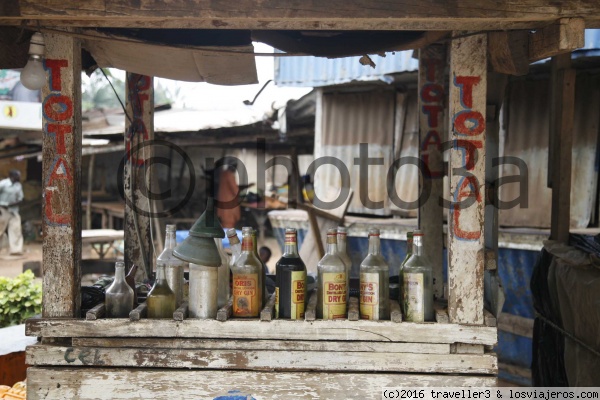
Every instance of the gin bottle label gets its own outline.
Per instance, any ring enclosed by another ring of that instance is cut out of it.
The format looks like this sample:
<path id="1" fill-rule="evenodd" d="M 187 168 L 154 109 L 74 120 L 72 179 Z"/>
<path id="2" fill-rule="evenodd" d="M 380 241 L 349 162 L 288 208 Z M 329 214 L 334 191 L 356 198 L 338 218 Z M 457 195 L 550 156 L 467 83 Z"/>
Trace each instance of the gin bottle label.
<path id="1" fill-rule="evenodd" d="M 379 320 L 379 273 L 360 273 L 360 315 L 362 319 Z"/>
<path id="2" fill-rule="evenodd" d="M 258 295 L 257 285 L 258 279 L 258 274 L 233 274 L 233 315 L 237 317 L 257 317 L 260 312 L 260 308 L 262 300 Z"/>
<path id="3" fill-rule="evenodd" d="M 305 293 L 306 271 L 293 271 L 291 274 L 291 319 L 304 319 L 305 309 Z"/>
<path id="4" fill-rule="evenodd" d="M 413 322 L 424 322 L 424 274 L 420 273 L 404 273 L 404 299 L 406 315 L 406 320 Z"/>
<path id="5" fill-rule="evenodd" d="M 323 319 L 346 319 L 346 293 L 347 289 L 346 284 L 346 273 L 323 273 Z"/>

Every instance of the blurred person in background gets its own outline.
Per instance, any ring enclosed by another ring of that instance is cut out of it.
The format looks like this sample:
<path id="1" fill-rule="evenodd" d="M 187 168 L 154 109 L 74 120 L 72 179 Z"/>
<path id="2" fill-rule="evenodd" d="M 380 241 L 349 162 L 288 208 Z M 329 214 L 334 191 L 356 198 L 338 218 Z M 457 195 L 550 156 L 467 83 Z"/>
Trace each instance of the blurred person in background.
<path id="1" fill-rule="evenodd" d="M 235 162 L 229 162 L 220 173 L 218 184 L 218 188 L 217 201 L 224 203 L 231 202 L 235 202 L 222 208 L 217 206 L 217 214 L 223 228 L 235 228 L 241 217 L 241 213 L 239 196 L 240 188 L 236 181 L 236 174 L 237 166 Z"/>
<path id="2" fill-rule="evenodd" d="M 7 179 L 0 180 L 0 237 L 8 233 L 8 238 L 10 255 L 23 255 L 23 238 L 21 228 L 21 221 L 18 204 L 22 202 L 24 196 L 21 183 L 21 175 L 19 170 L 11 170 Z"/>

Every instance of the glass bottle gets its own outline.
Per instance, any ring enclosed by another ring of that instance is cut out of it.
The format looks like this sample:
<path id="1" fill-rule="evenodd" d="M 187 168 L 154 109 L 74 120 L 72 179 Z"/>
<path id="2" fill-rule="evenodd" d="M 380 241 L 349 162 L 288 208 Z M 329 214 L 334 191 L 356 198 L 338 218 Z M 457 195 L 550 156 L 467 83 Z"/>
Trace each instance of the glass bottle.
<path id="1" fill-rule="evenodd" d="M 306 280 L 307 272 L 305 264 L 301 259 L 298 253 L 297 240 L 297 230 L 289 227 L 285 232 L 285 245 L 283 254 L 276 264 L 276 299 L 275 306 L 277 318 L 282 318 L 295 320 L 304 319 L 305 310 L 306 288 Z"/>
<path id="2" fill-rule="evenodd" d="M 347 231 L 345 227 L 337 227 L 337 245 L 338 255 L 342 260 L 346 267 L 346 273 L 347 301 L 350 294 L 350 279 L 353 274 L 352 268 L 353 268 L 351 260 L 347 253 Z M 355 271 L 355 276 L 359 278 L 359 271 Z"/>
<path id="3" fill-rule="evenodd" d="M 268 293 L 266 289 L 266 283 L 267 267 L 260 257 L 257 247 L 258 241 L 257 236 L 257 232 L 254 228 L 252 231 L 253 249 L 256 257 L 262 265 L 263 276 L 262 281 L 262 291 L 263 297 L 261 309 L 265 305 L 268 300 Z"/>
<path id="4" fill-rule="evenodd" d="M 174 292 L 176 301 L 177 308 L 183 300 L 184 290 L 184 270 L 187 265 L 187 263 L 173 255 L 173 250 L 176 246 L 176 225 L 166 225 L 166 230 L 164 250 L 162 252 L 157 258 L 157 264 L 164 264 L 166 268 L 166 279 L 170 289 Z"/>
<path id="5" fill-rule="evenodd" d="M 220 308 L 226 305 L 229 299 L 230 293 L 230 286 L 229 282 L 230 278 L 229 257 L 225 252 L 223 247 L 222 238 L 214 238 L 215 242 L 221 258 L 221 264 L 218 268 L 218 292 L 217 307 Z"/>
<path id="6" fill-rule="evenodd" d="M 407 321 L 414 322 L 433 321 L 434 317 L 433 302 L 433 287 L 432 264 L 425 255 L 423 249 L 423 232 L 416 229 L 413 233 L 413 247 L 412 256 L 405 263 L 403 267 L 403 302 L 404 314 Z"/>
<path id="7" fill-rule="evenodd" d="M 175 294 L 170 288 L 166 278 L 166 265 L 161 262 L 157 263 L 156 272 L 156 280 L 147 297 L 147 306 L 148 318 L 172 318 L 176 307 L 176 298 Z"/>
<path id="8" fill-rule="evenodd" d="M 130 270 L 126 276 L 125 279 L 127 283 L 132 289 L 134 293 L 134 308 L 137 304 L 137 299 L 136 286 L 135 277 L 138 269 L 137 265 L 133 264 Z"/>
<path id="9" fill-rule="evenodd" d="M 380 235 L 379 229 L 373 228 L 369 230 L 369 247 L 368 254 L 360 266 L 360 314 L 362 319 L 379 320 L 389 319 L 389 267 L 385 259 L 381 256 Z"/>
<path id="10" fill-rule="evenodd" d="M 399 268 L 398 274 L 399 282 L 399 303 L 402 305 L 404 300 L 403 295 L 403 274 L 404 266 L 409 259 L 412 255 L 413 245 L 413 232 L 407 232 L 406 255 Z"/>
<path id="11" fill-rule="evenodd" d="M 253 229 L 249 227 L 245 227 L 242 231 L 242 252 L 232 269 L 233 277 L 233 317 L 258 317 L 262 308 L 263 292 L 263 268 L 262 264 L 255 254 L 252 236 Z"/>
<path id="12" fill-rule="evenodd" d="M 237 231 L 233 228 L 229 228 L 227 232 L 227 236 L 229 240 L 230 250 L 231 248 L 232 255 L 230 259 L 230 265 L 233 265 L 239 257 L 241 253 L 241 244 L 237 235 Z"/>
<path id="13" fill-rule="evenodd" d="M 134 305 L 134 292 L 125 280 L 125 267 L 124 262 L 119 261 L 115 263 L 115 278 L 112 284 L 108 288 L 105 293 L 105 305 L 107 318 L 127 318 Z"/>
<path id="14" fill-rule="evenodd" d="M 334 228 L 327 230 L 327 248 L 326 253 L 322 259 L 317 263 L 318 277 L 317 318 L 326 320 L 335 319 L 342 319 L 346 318 L 347 302 L 346 267 L 342 260 L 337 254 L 337 230 Z"/>

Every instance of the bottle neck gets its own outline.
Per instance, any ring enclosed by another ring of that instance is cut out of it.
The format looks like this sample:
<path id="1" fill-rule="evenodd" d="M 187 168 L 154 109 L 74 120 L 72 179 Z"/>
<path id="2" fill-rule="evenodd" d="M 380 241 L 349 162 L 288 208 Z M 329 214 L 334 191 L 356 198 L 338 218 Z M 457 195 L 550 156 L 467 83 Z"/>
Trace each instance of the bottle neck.
<path id="1" fill-rule="evenodd" d="M 156 270 L 156 282 L 166 281 L 166 277 L 165 266 L 164 264 L 158 264 Z"/>
<path id="2" fill-rule="evenodd" d="M 370 235 L 369 238 L 369 251 L 368 249 L 369 254 L 378 255 L 380 255 L 381 251 L 380 250 L 380 239 L 379 235 Z"/>
<path id="3" fill-rule="evenodd" d="M 286 234 L 284 250 L 284 256 L 293 257 L 298 257 L 297 239 L 295 234 Z"/>
<path id="4" fill-rule="evenodd" d="M 412 255 L 413 251 L 413 244 L 414 242 L 412 237 L 407 237 L 407 253 L 408 255 Z"/>
<path id="5" fill-rule="evenodd" d="M 115 271 L 115 281 L 116 281 L 120 282 L 125 281 L 125 267 L 123 266 L 116 266 Z"/>
<path id="6" fill-rule="evenodd" d="M 347 244 L 346 239 L 346 234 L 338 234 L 337 237 L 337 246 L 338 252 L 342 253 L 346 253 L 347 246 L 345 245 Z"/>
<path id="7" fill-rule="evenodd" d="M 326 253 L 330 255 L 336 255 L 338 250 L 337 248 L 337 244 L 335 241 L 331 242 L 328 240 L 327 244 Z"/>
<path id="8" fill-rule="evenodd" d="M 173 230 L 167 230 L 166 232 L 164 249 L 169 249 L 171 250 L 175 248 L 177 244 L 176 241 L 176 232 Z"/>
<path id="9" fill-rule="evenodd" d="M 254 248 L 253 239 L 251 235 L 248 235 L 243 237 L 242 244 L 242 252 L 245 253 L 253 253 L 255 252 Z"/>
<path id="10" fill-rule="evenodd" d="M 423 253 L 423 249 L 422 236 L 415 236 L 413 239 L 412 254 L 416 255 L 417 256 L 421 256 Z"/>

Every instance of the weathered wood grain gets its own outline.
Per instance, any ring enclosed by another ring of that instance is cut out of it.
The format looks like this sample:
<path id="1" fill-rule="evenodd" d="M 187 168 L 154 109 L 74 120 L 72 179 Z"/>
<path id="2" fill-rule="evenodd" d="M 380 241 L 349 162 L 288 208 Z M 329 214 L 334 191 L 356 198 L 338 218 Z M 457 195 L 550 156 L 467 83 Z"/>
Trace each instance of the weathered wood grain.
<path id="1" fill-rule="evenodd" d="M 42 137 L 42 191 L 42 219 L 43 239 L 42 254 L 44 267 L 43 282 L 42 313 L 44 317 L 80 317 L 81 249 L 81 151 L 82 142 L 81 119 L 81 46 L 79 40 L 63 35 L 47 34 L 45 38 L 45 49 L 46 67 L 53 78 L 42 89 L 43 130 Z"/>
<path id="2" fill-rule="evenodd" d="M 86 319 L 89 320 L 94 320 L 102 318 L 105 314 L 106 310 L 105 305 L 104 303 L 99 303 L 91 309 L 87 311 L 86 315 Z"/>
<path id="3" fill-rule="evenodd" d="M 486 326 L 492 327 L 496 327 L 497 325 L 497 320 L 495 316 L 489 311 L 486 309 L 484 309 L 484 321 Z"/>
<path id="4" fill-rule="evenodd" d="M 402 314 L 402 312 L 399 304 L 398 301 L 394 300 L 390 300 L 390 320 L 395 323 L 401 323 L 403 319 Z"/>
<path id="5" fill-rule="evenodd" d="M 450 345 L 451 354 L 483 354 L 485 353 L 484 349 L 484 345 L 467 344 L 461 343 L 456 343 Z"/>
<path id="6" fill-rule="evenodd" d="M 447 308 L 446 306 L 440 303 L 435 303 L 434 305 L 435 319 L 437 323 L 445 324 L 449 324 L 449 319 L 448 315 Z"/>
<path id="7" fill-rule="evenodd" d="M 189 311 L 188 304 L 187 302 L 183 302 L 180 307 L 176 309 L 173 315 L 173 319 L 177 321 L 181 321 L 185 320 L 188 316 Z"/>
<path id="8" fill-rule="evenodd" d="M 87 366 L 165 368 L 283 371 L 340 371 L 447 373 L 497 374 L 497 358 L 495 354 L 474 355 L 470 354 L 426 354 L 404 353 L 400 356 L 396 353 L 372 352 L 337 352 L 331 355 L 318 351 L 288 351 L 284 352 L 265 350 L 219 350 L 112 348 L 70 347 L 39 345 L 28 346 L 26 353 L 26 364 L 40 366 Z"/>
<path id="9" fill-rule="evenodd" d="M 488 51 L 490 63 L 495 72 L 500 73 L 519 76 L 527 74 L 529 70 L 529 31 L 525 30 L 517 31 L 497 31 L 488 33 Z"/>
<path id="10" fill-rule="evenodd" d="M 265 306 L 261 311 L 260 316 L 260 320 L 263 321 L 270 321 L 274 318 L 276 294 L 274 292 L 270 297 L 265 305 Z"/>
<path id="11" fill-rule="evenodd" d="M 530 62 L 536 61 L 561 54 L 568 53 L 585 46 L 585 21 L 581 18 L 563 18 L 549 25 L 537 30 L 529 35 L 529 56 Z"/>
<path id="12" fill-rule="evenodd" d="M 450 138 L 454 144 L 450 151 L 450 198 L 452 202 L 450 209 L 448 232 L 448 282 L 449 286 L 448 313 L 451 323 L 461 323 L 483 324 L 483 290 L 485 238 L 484 219 L 485 195 L 486 125 L 487 64 L 487 35 L 479 34 L 453 40 L 450 45 L 450 84 L 449 107 Z M 456 36 L 462 32 L 453 32 Z"/>
<path id="13" fill-rule="evenodd" d="M 72 347 L 106 347 L 119 348 L 123 347 L 142 348 L 157 348 L 176 349 L 259 350 L 298 351 L 345 352 L 376 352 L 434 354 L 450 354 L 450 344 L 426 343 L 365 342 L 325 341 L 256 340 L 240 339 L 236 340 L 218 339 L 142 338 L 72 338 Z"/>
<path id="14" fill-rule="evenodd" d="M 187 319 L 183 321 L 177 321 L 166 319 L 141 319 L 134 324 L 126 320 L 112 319 L 104 319 L 93 321 L 66 319 L 57 320 L 47 319 L 27 320 L 26 327 L 26 335 L 33 336 L 73 337 L 122 337 L 203 338 L 309 340 L 374 341 L 393 342 L 448 343 L 497 344 L 497 332 L 495 328 L 478 325 L 445 324 L 433 323 L 403 323 L 401 327 L 390 321 L 370 321 L 366 320 L 352 321 L 343 320 L 327 321 L 303 321 L 273 320 L 267 325 L 258 320 L 233 320 L 225 321 Z"/>
<path id="15" fill-rule="evenodd" d="M 290 1 L 269 1 L 249 0 L 236 2 L 234 5 L 206 0 L 150 1 L 131 0 L 109 1 L 101 0 L 87 1 L 84 8 L 77 0 L 19 0 L 17 6 L 0 16 L 2 23 L 18 25 L 22 20 L 41 21 L 43 26 L 72 24 L 80 26 L 158 28 L 235 29 L 252 29 L 267 30 L 271 29 L 332 30 L 441 30 L 462 29 L 485 30 L 528 29 L 541 27 L 559 18 L 566 17 L 584 17 L 588 28 L 597 27 L 600 14 L 597 0 L 558 2 L 546 0 L 529 0 L 525 2 L 498 2 L 467 0 L 448 2 L 409 0 L 401 2 L 373 2 L 366 0 L 332 3 L 326 2 L 311 2 L 301 6 Z"/>
<path id="16" fill-rule="evenodd" d="M 348 312 L 347 319 L 350 321 L 358 321 L 360 318 L 359 306 L 359 302 L 358 298 L 354 297 L 350 297 L 349 299 L 348 306 Z"/>
<path id="17" fill-rule="evenodd" d="M 217 311 L 217 318 L 216 316 L 217 321 L 221 321 L 222 322 L 226 321 L 230 318 L 232 314 L 232 309 L 233 299 L 234 298 L 230 297 L 226 305 L 221 308 Z"/>
<path id="18" fill-rule="evenodd" d="M 316 319 L 316 311 L 317 297 L 318 299 L 317 293 L 317 289 L 315 289 L 310 293 L 309 294 L 309 300 L 306 307 L 305 316 L 305 321 L 315 321 Z"/>
<path id="19" fill-rule="evenodd" d="M 130 312 L 129 316 L 129 320 L 132 321 L 139 321 L 143 318 L 146 318 L 147 314 L 147 304 L 148 303 L 144 302 Z"/>
<path id="20" fill-rule="evenodd" d="M 256 399 L 302 399 L 311 398 L 334 399 L 381 399 L 381 391 L 383 387 L 397 387 L 399 383 L 407 387 L 472 387 L 495 386 L 498 380 L 491 376 L 443 375 L 411 374 L 390 374 L 287 372 L 203 371 L 200 379 L 197 371 L 174 370 L 170 371 L 133 368 L 86 368 L 84 375 L 81 368 L 61 368 L 31 367 L 28 371 L 28 400 L 77 398 L 82 400 L 93 399 L 109 400 L 130 398 L 134 387 L 136 397 L 159 400 L 217 398 L 221 396 L 231 396 L 232 390 L 237 390 L 237 395 Z"/>

